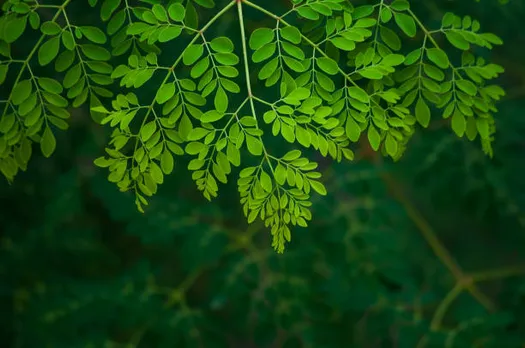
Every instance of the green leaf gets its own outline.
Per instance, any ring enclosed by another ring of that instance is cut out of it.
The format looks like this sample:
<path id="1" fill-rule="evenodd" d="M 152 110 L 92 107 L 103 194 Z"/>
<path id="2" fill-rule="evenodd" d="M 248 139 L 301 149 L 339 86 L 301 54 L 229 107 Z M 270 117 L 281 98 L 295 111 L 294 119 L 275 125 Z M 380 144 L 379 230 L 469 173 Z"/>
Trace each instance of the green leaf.
<path id="1" fill-rule="evenodd" d="M 370 99 L 369 95 L 366 92 L 366 91 L 359 87 L 357 87 L 351 86 L 353 87 L 348 87 L 347 90 L 348 93 L 351 97 L 364 103 L 368 103 Z"/>
<path id="2" fill-rule="evenodd" d="M 157 92 L 156 97 L 156 99 L 157 103 L 162 104 L 166 103 L 166 102 L 174 96 L 175 92 L 175 87 L 174 83 L 167 83 L 163 85 L 162 85 Z"/>
<path id="3" fill-rule="evenodd" d="M 298 7 L 296 10 L 297 12 L 300 16 L 310 20 L 316 20 L 320 17 L 318 13 L 310 8 L 305 6 L 301 6 L 303 7 Z"/>
<path id="4" fill-rule="evenodd" d="M 311 187 L 319 194 L 324 196 L 328 194 L 327 193 L 325 186 L 320 182 L 315 180 L 310 180 L 308 181 Z"/>
<path id="5" fill-rule="evenodd" d="M 448 57 L 448 55 L 442 50 L 438 48 L 431 48 L 426 51 L 428 59 L 441 68 L 444 69 L 448 68 L 450 64 Z"/>
<path id="6" fill-rule="evenodd" d="M 225 37 L 218 37 L 213 39 L 210 43 L 210 47 L 216 52 L 221 53 L 229 53 L 233 52 L 234 47 L 233 43 L 229 38 Z"/>
<path id="7" fill-rule="evenodd" d="M 229 161 L 235 166 L 239 166 L 241 162 L 240 152 L 237 148 L 232 142 L 228 142 L 227 148 L 227 152 L 226 153 Z"/>
<path id="8" fill-rule="evenodd" d="M 392 49 L 397 51 L 397 50 L 401 49 L 401 40 L 397 34 L 391 29 L 385 26 L 381 26 L 380 29 L 380 36 L 383 41 Z"/>
<path id="9" fill-rule="evenodd" d="M 376 128 L 372 125 L 370 124 L 368 128 L 368 134 L 367 132 L 369 142 L 372 148 L 376 151 L 379 149 L 380 143 L 381 140 L 380 135 Z"/>
<path id="10" fill-rule="evenodd" d="M 246 135 L 245 140 L 246 138 L 246 144 L 249 151 L 252 155 L 258 156 L 262 154 L 263 152 L 263 146 L 260 140 L 250 135 Z"/>
<path id="11" fill-rule="evenodd" d="M 62 42 L 64 46 L 66 49 L 71 51 L 74 50 L 76 45 L 75 40 L 72 34 L 68 29 L 67 31 L 63 31 L 61 35 Z"/>
<path id="12" fill-rule="evenodd" d="M 62 93 L 63 89 L 62 85 L 57 81 L 53 79 L 42 77 L 37 80 L 40 87 L 46 91 L 51 93 L 58 94 Z"/>
<path id="13" fill-rule="evenodd" d="M 398 144 L 394 137 L 390 134 L 387 134 L 385 142 L 385 146 L 388 154 L 393 157 L 397 154 L 398 148 Z"/>
<path id="14" fill-rule="evenodd" d="M 145 124 L 140 130 L 140 134 L 141 140 L 145 142 L 150 139 L 157 129 L 157 125 L 156 121 L 153 120 Z"/>
<path id="15" fill-rule="evenodd" d="M 164 174 L 168 175 L 173 171 L 174 165 L 174 160 L 172 154 L 167 150 L 166 150 L 162 153 L 161 157 L 160 162 L 162 170 Z"/>
<path id="16" fill-rule="evenodd" d="M 330 58 L 325 57 L 321 57 L 316 60 L 318 67 L 322 70 L 328 74 L 333 75 L 337 74 L 339 70 L 339 68 L 337 62 Z"/>
<path id="17" fill-rule="evenodd" d="M 293 26 L 286 26 L 288 27 L 281 28 L 280 31 L 280 35 L 285 39 L 291 42 L 291 43 L 298 44 L 301 42 L 301 33 L 299 29 Z"/>
<path id="18" fill-rule="evenodd" d="M 54 135 L 49 127 L 46 127 L 42 135 L 42 137 L 40 143 L 41 151 L 43 155 L 47 158 L 49 158 L 55 150 L 56 148 L 56 140 Z"/>
<path id="19" fill-rule="evenodd" d="M 277 45 L 275 42 L 271 42 L 261 47 L 254 52 L 253 51 L 252 59 L 254 63 L 258 63 L 262 62 L 271 57 L 272 57 L 277 49 Z"/>
<path id="20" fill-rule="evenodd" d="M 268 79 L 277 69 L 278 68 L 279 60 L 277 56 L 269 61 L 260 69 L 258 74 L 258 78 L 262 80 Z"/>
<path id="21" fill-rule="evenodd" d="M 33 87 L 31 80 L 27 79 L 29 80 L 23 80 L 18 82 L 14 87 L 11 93 L 11 100 L 14 105 L 19 105 L 27 99 L 30 95 L 32 91 L 32 87 Z"/>
<path id="22" fill-rule="evenodd" d="M 79 27 L 80 30 L 85 37 L 92 42 L 100 44 L 102 44 L 106 43 L 107 39 L 105 33 L 100 29 L 96 27 L 90 26 L 82 26 L 84 27 Z"/>
<path id="23" fill-rule="evenodd" d="M 501 45 L 503 44 L 503 40 L 499 37 L 496 35 L 492 33 L 485 33 L 481 34 L 481 36 L 482 38 L 490 43 L 497 45 Z"/>
<path id="24" fill-rule="evenodd" d="M 227 111 L 228 107 L 228 97 L 226 93 L 223 88 L 220 85 L 217 89 L 214 100 L 214 105 L 216 109 L 219 113 L 224 113 Z"/>
<path id="25" fill-rule="evenodd" d="M 168 14 L 166 10 L 162 5 L 158 4 L 154 4 L 152 8 L 152 11 L 157 20 L 161 21 L 162 22 L 167 22 L 168 20 Z"/>
<path id="26" fill-rule="evenodd" d="M 51 21 L 46 21 L 48 22 L 45 22 L 41 25 L 40 29 L 43 34 L 50 35 L 56 35 L 61 32 L 62 28 L 55 22 Z"/>
<path id="27" fill-rule="evenodd" d="M 430 122 L 431 116 L 430 108 L 429 107 L 426 103 L 422 97 L 419 97 L 417 103 L 416 102 L 415 112 L 416 118 L 419 123 L 425 128 L 427 128 Z"/>
<path id="28" fill-rule="evenodd" d="M 452 45 L 461 50 L 468 50 L 470 49 L 470 45 L 469 43 L 464 37 L 457 33 L 453 31 L 447 31 L 446 30 L 445 35 L 447 39 Z"/>
<path id="29" fill-rule="evenodd" d="M 48 64 L 58 55 L 60 43 L 60 39 L 57 35 L 44 43 L 40 47 L 38 51 L 38 59 L 40 66 L 44 66 Z"/>
<path id="30" fill-rule="evenodd" d="M 195 63 L 202 55 L 204 53 L 204 49 L 202 45 L 193 44 L 186 49 L 183 54 L 183 63 L 186 65 L 191 65 Z"/>
<path id="31" fill-rule="evenodd" d="M 452 117 L 451 124 L 451 126 L 453 130 L 459 137 L 463 136 L 466 130 L 466 121 L 464 115 L 456 109 Z"/>
<path id="32" fill-rule="evenodd" d="M 90 44 L 85 44 L 80 46 L 82 51 L 86 56 L 87 58 L 99 61 L 106 61 L 110 59 L 111 55 L 109 51 L 102 47 L 96 45 Z"/>
<path id="33" fill-rule="evenodd" d="M 274 30 L 267 28 L 257 28 L 257 29 L 253 31 L 250 37 L 249 41 L 249 45 L 251 49 L 256 50 L 269 43 L 273 41 L 275 37 L 275 33 Z"/>
<path id="34" fill-rule="evenodd" d="M 8 65 L 0 65 L 0 85 L 3 84 L 6 78 L 8 71 Z"/>
<path id="35" fill-rule="evenodd" d="M 199 28 L 198 27 L 198 14 L 195 8 L 195 7 L 191 1 L 188 1 L 186 5 L 185 12 L 186 12 L 185 17 L 185 24 L 189 27 L 195 29 Z"/>
<path id="36" fill-rule="evenodd" d="M 355 120 L 350 116 L 349 116 L 346 123 L 345 132 L 348 138 L 353 142 L 357 142 L 360 138 L 361 130 L 359 126 Z"/>
<path id="37" fill-rule="evenodd" d="M 261 185 L 265 191 L 269 193 L 272 192 L 273 185 L 272 184 L 272 180 L 270 176 L 263 170 L 261 170 L 260 176 L 259 180 L 260 180 Z"/>
<path id="38" fill-rule="evenodd" d="M 40 27 L 41 19 L 39 13 L 36 11 L 32 11 L 34 12 L 30 12 L 28 18 L 29 18 L 29 22 L 32 29 L 36 30 Z"/>
<path id="39" fill-rule="evenodd" d="M 95 158 L 94 163 L 97 167 L 104 168 L 108 167 L 114 163 L 116 161 L 113 159 L 108 159 L 104 157 L 100 157 L 96 159 Z"/>
<path id="40" fill-rule="evenodd" d="M 80 64 L 80 63 L 74 66 L 70 69 L 69 69 L 64 78 L 63 83 L 65 88 L 70 88 L 74 86 L 79 80 L 81 76 L 82 72 L 82 68 Z"/>
<path id="41" fill-rule="evenodd" d="M 10 131 L 15 123 L 16 119 L 14 114 L 9 114 L 5 116 L 0 120 L 0 132 L 6 134 Z"/>
<path id="42" fill-rule="evenodd" d="M 206 123 L 211 123 L 219 120 L 223 118 L 225 114 L 223 113 L 219 113 L 218 111 L 214 110 L 210 110 L 202 115 L 200 119 L 201 122 Z"/>
<path id="43" fill-rule="evenodd" d="M 101 17 L 103 21 L 107 21 L 111 17 L 115 10 L 119 7 L 122 0 L 105 0 L 102 5 L 101 8 Z"/>
<path id="44" fill-rule="evenodd" d="M 200 142 L 190 142 L 186 145 L 185 150 L 185 152 L 191 155 L 195 155 L 202 151 L 206 146 L 206 145 Z"/>
<path id="45" fill-rule="evenodd" d="M 164 28 L 159 34 L 158 38 L 161 43 L 167 42 L 179 37 L 182 32 L 182 28 L 179 26 L 171 26 Z"/>
<path id="46" fill-rule="evenodd" d="M 463 80 L 456 80 L 456 85 L 459 89 L 468 94 L 471 96 L 476 96 L 477 92 L 477 88 L 475 84 L 470 81 L 462 79 Z"/>
<path id="47" fill-rule="evenodd" d="M 396 11 L 405 11 L 409 9 L 410 7 L 409 2 L 406 0 L 396 0 L 392 2 L 391 7 L 393 9 Z"/>
<path id="48" fill-rule="evenodd" d="M 213 0 L 193 0 L 193 1 L 201 6 L 209 9 L 215 7 L 215 4 Z"/>
<path id="49" fill-rule="evenodd" d="M 399 27 L 407 36 L 412 37 L 410 38 L 415 37 L 416 33 L 416 25 L 414 19 L 410 16 L 404 13 L 397 13 L 397 11 L 394 15 L 395 21 L 396 23 Z"/>
<path id="50" fill-rule="evenodd" d="M 6 21 L 3 33 L 3 39 L 8 43 L 12 43 L 18 39 L 22 35 L 25 30 L 27 23 L 27 16 L 20 16 L 22 17 L 11 18 Z"/>
<path id="51" fill-rule="evenodd" d="M 282 158 L 282 160 L 289 162 L 293 161 L 297 159 L 302 155 L 301 151 L 296 149 L 297 150 L 292 150 L 286 153 Z"/>
<path id="52" fill-rule="evenodd" d="M 169 6 L 168 11 L 169 17 L 174 21 L 182 22 L 184 20 L 185 14 L 185 9 L 182 4 L 178 3 L 174 3 Z"/>

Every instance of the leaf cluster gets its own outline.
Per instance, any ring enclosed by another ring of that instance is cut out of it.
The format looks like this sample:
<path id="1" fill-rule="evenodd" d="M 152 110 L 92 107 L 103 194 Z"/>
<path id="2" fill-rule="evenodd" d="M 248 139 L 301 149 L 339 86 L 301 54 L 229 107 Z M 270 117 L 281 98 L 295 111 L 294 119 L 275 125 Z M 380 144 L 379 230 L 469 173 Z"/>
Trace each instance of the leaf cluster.
<path id="1" fill-rule="evenodd" d="M 112 130 L 105 155 L 96 159 L 95 165 L 109 169 L 108 179 L 124 191 L 134 191 L 136 205 L 141 212 L 158 188 L 175 169 L 179 155 L 193 156 L 187 167 L 200 192 L 210 200 L 218 195 L 219 183 L 226 183 L 238 167 L 238 189 L 245 216 L 250 222 L 259 217 L 271 230 L 275 250 L 282 253 L 286 241 L 291 241 L 291 226 L 306 226 L 311 217 L 310 208 L 313 192 L 324 195 L 327 191 L 311 155 L 313 151 L 337 161 L 354 159 L 353 144 L 364 138 L 374 150 L 397 161 L 402 155 L 418 127 L 427 128 L 432 120 L 445 119 L 457 136 L 479 141 L 485 153 L 491 156 L 495 130 L 495 103 L 505 94 L 501 87 L 490 82 L 504 71 L 501 66 L 488 62 L 477 53 L 479 48 L 488 49 L 503 42 L 495 34 L 482 32 L 480 23 L 470 17 L 446 13 L 439 28 L 429 30 L 411 9 L 408 0 L 383 1 L 360 6 L 343 0 L 293 0 L 288 9 L 276 12 L 249 0 L 233 1 L 216 6 L 213 0 L 140 1 L 137 5 L 119 0 L 88 0 L 89 6 L 100 13 L 99 26 L 77 24 L 69 9 L 79 3 L 66 0 L 56 5 L 30 1 L 9 0 L 3 6 L 4 13 L 0 19 L 0 83 L 11 83 L 0 122 L 0 169 L 8 180 L 13 180 L 18 171 L 26 169 L 34 143 L 38 143 L 44 156 L 49 157 L 57 147 L 56 130 L 69 128 L 70 107 L 88 106 L 93 119 Z M 224 16 L 232 16 L 239 25 L 234 39 L 210 31 Z M 31 50 L 20 59 L 13 47 L 22 42 L 28 30 L 40 32 Z M 252 13 L 264 14 L 268 23 L 249 31 L 246 24 Z M 37 67 L 54 67 L 56 73 L 49 77 L 38 74 Z M 268 138 L 282 139 L 282 147 L 268 146 Z M 51 13 L 51 20 L 41 20 L 42 12 Z"/>

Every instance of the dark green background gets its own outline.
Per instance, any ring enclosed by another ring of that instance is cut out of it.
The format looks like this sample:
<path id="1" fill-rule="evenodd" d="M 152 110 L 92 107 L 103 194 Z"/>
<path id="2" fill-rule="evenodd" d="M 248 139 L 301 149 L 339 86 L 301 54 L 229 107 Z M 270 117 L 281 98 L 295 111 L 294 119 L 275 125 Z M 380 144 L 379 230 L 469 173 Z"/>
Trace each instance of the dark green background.
<path id="1" fill-rule="evenodd" d="M 55 347 L 243 347 L 415 347 L 424 335 L 428 347 L 525 347 L 525 136 L 525 2 L 515 0 L 501 6 L 496 0 L 412 1 L 414 9 L 429 27 L 439 26 L 443 13 L 449 10 L 479 19 L 483 30 L 502 36 L 506 44 L 492 51 L 489 58 L 507 69 L 500 81 L 508 93 L 499 107 L 494 159 L 485 158 L 478 144 L 456 138 L 448 127 L 439 122 L 414 136 L 403 159 L 396 163 L 384 158 L 381 162 L 364 147 L 358 149 L 354 163 L 324 165 L 328 197 L 314 197 L 313 220 L 308 229 L 295 229 L 284 255 L 277 255 L 270 246 L 269 231 L 258 223 L 247 226 L 241 211 L 234 181 L 221 189 L 218 199 L 209 204 L 197 191 L 182 159 L 143 215 L 137 212 L 131 194 L 120 193 L 106 178 L 106 171 L 93 167 L 92 160 L 102 154 L 107 137 L 104 129 L 92 123 L 86 109 L 74 111 L 71 130 L 58 133 L 58 152 L 49 160 L 35 154 L 26 173 L 20 174 L 12 185 L 0 182 L 0 241 L 0 347 L 26 348 Z M 489 280 L 476 283 L 450 303 L 440 330 L 430 331 L 430 323 L 438 306 L 457 282 L 474 273 L 498 270 Z M 237 24 L 234 11 L 217 25 L 220 34 Z M 247 26 L 250 30 L 266 22 L 264 17 L 248 12 Z M 450 267 L 446 255 L 450 255 L 457 262 Z M 88 6 L 78 8 L 79 13 L 87 13 Z M 276 2 L 265 6 L 283 6 Z"/>

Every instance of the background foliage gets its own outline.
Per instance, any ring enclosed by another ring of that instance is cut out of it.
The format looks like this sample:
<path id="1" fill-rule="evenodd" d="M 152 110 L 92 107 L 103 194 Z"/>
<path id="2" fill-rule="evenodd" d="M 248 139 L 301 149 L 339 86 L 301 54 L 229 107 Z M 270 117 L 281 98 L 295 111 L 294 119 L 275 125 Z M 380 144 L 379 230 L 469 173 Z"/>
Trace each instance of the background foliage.
<path id="1" fill-rule="evenodd" d="M 329 196 L 313 198 L 313 219 L 307 229 L 298 230 L 284 255 L 276 254 L 269 246 L 269 235 L 262 223 L 246 225 L 233 182 L 210 204 L 193 185 L 188 171 L 175 169 L 152 199 L 145 215 L 139 214 L 131 196 L 120 192 L 92 162 L 106 145 L 107 131 L 93 123 L 86 108 L 74 111 L 69 131 L 57 133 L 57 151 L 49 160 L 35 153 L 26 171 L 18 175 L 14 184 L 1 184 L 2 252 L 1 271 L 2 341 L 13 347 L 447 347 L 522 347 L 525 343 L 525 291 L 524 266 L 525 188 L 520 174 L 525 170 L 522 116 L 525 72 L 522 66 L 524 41 L 520 19 L 525 13 L 525 4 L 516 0 L 500 6 L 496 1 L 433 1 L 415 2 L 414 11 L 430 25 L 439 25 L 444 12 L 451 11 L 480 19 L 485 30 L 503 36 L 505 45 L 494 50 L 489 58 L 507 69 L 501 80 L 508 94 L 499 106 L 493 160 L 486 157 L 478 145 L 456 137 L 439 120 L 412 138 L 404 156 L 395 164 L 371 151 L 366 141 L 359 144 L 354 163 L 320 162 Z M 78 13 L 86 13 L 86 22 L 98 20 L 98 13 L 80 5 Z M 263 25 L 265 17 L 253 17 L 246 23 L 251 29 Z M 224 17 L 216 30 L 228 30 L 233 18 Z"/>

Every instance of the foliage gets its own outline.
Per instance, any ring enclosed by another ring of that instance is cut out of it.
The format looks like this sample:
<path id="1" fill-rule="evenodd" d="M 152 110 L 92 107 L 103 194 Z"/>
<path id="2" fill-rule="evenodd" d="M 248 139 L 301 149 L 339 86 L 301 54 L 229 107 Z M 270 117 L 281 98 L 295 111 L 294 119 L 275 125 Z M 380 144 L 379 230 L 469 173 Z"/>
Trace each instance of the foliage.
<path id="1" fill-rule="evenodd" d="M 137 214 L 132 192 L 120 193 L 92 163 L 105 147 L 111 127 L 101 127 L 91 121 L 88 108 L 71 109 L 68 132 L 53 132 L 59 145 L 50 159 L 35 152 L 27 167 L 11 185 L 0 183 L 0 339 L 2 346 L 19 348 L 54 347 L 170 348 L 175 347 L 384 347 L 523 348 L 525 341 L 525 198 L 523 149 L 525 77 L 522 22 L 525 6 L 518 0 L 501 7 L 497 1 L 433 1 L 411 2 L 422 23 L 437 27 L 446 11 L 474 15 L 490 30 L 499 32 L 508 44 L 489 52 L 472 51 L 505 66 L 508 72 L 497 81 L 507 92 L 495 121 L 499 133 L 492 145 L 495 158 L 486 157 L 482 147 L 450 132 L 449 121 L 433 117 L 426 131 L 414 133 L 404 155 L 395 163 L 372 150 L 365 132 L 354 146 L 355 161 L 332 164 L 315 152 L 301 149 L 304 156 L 318 163 L 329 196 L 311 195 L 313 219 L 306 230 L 290 242 L 284 255 L 268 249 L 268 234 L 259 218 L 249 225 L 239 217 L 243 208 L 236 194 L 221 194 L 211 205 L 189 184 L 192 173 L 180 169 L 165 177 L 162 190 L 150 198 L 146 214 Z M 237 12 L 233 8 L 208 29 L 211 36 L 228 36 L 239 49 Z M 100 14 L 81 2 L 68 4 L 69 16 L 81 25 L 96 24 Z M 245 26 L 247 32 L 276 24 L 262 13 L 246 9 Z M 34 63 L 31 68 L 35 74 L 62 81 L 62 74 Z M 280 136 L 269 136 L 268 130 L 263 143 L 274 152 L 284 147 Z M 136 95 L 145 99 L 154 98 L 158 85 L 153 80 Z M 261 99 L 273 99 L 272 89 L 256 84 L 257 76 L 251 80 Z M 176 58 L 182 47 L 169 45 L 164 49 L 168 59 Z M 42 18 L 52 19 L 57 8 L 39 9 Z M 23 35 L 29 44 L 40 39 L 40 34 L 29 31 Z M 195 157 L 179 156 L 177 166 L 186 167 Z M 7 96 L 16 76 L 7 78 L 2 96 Z M 276 1 L 264 5 L 275 14 L 283 4 Z M 257 165 L 257 158 L 244 154 L 243 165 Z M 212 13 L 193 2 L 201 19 Z M 112 58 L 113 67 L 126 62 L 126 54 Z M 17 41 L 11 50 L 23 55 L 23 41 Z M 227 181 L 224 192 L 235 191 L 237 182 Z M 404 41 L 408 46 L 425 39 L 421 31 L 417 39 Z M 283 153 L 299 148 L 288 143 Z M 446 37 L 436 36 L 436 41 L 444 46 Z M 250 73 L 261 71 L 250 61 Z M 93 85 L 117 92 L 114 86 Z M 190 74 L 192 69 L 180 68 L 181 73 Z M 230 95 L 230 103 L 243 102 Z M 109 109 L 108 99 L 98 98 Z"/>
<path id="2" fill-rule="evenodd" d="M 0 124 L 0 170 L 10 182 L 20 170 L 25 170 L 32 153 L 32 142 L 39 143 L 42 154 L 47 158 L 57 149 L 56 130 L 69 128 L 70 108 L 88 105 L 93 119 L 112 129 L 106 157 L 96 158 L 95 165 L 110 169 L 108 179 L 124 191 L 134 191 L 136 204 L 140 212 L 175 167 L 175 158 L 186 154 L 194 157 L 187 165 L 198 188 L 208 200 L 218 196 L 219 183 L 227 184 L 234 167 L 239 167 L 237 185 L 244 214 L 250 223 L 259 217 L 271 231 L 273 248 L 282 254 L 286 242 L 291 241 L 291 226 L 307 226 L 311 218 L 312 194 L 327 195 L 313 150 L 338 161 L 354 159 L 353 144 L 364 136 L 373 149 L 398 161 L 418 126 L 427 128 L 435 113 L 450 121 L 454 133 L 472 141 L 479 137 L 483 151 L 490 156 L 493 152 L 495 102 L 504 95 L 502 88 L 489 82 L 504 70 L 501 66 L 489 62 L 480 55 L 478 48 L 491 49 L 502 42 L 498 36 L 480 31 L 480 23 L 470 17 L 445 13 L 438 28 L 430 31 L 411 9 L 409 1 L 399 0 L 362 4 L 340 0 L 293 0 L 291 8 L 237 0 L 215 6 L 214 0 L 145 0 L 135 3 L 118 0 L 88 0 L 89 6 L 100 11 L 99 25 L 83 23 L 82 15 L 74 12 L 75 7 L 85 8 L 86 3 L 68 0 L 47 5 L 32 1 L 9 0 L 4 4 L 0 27 L 0 82 L 11 81 Z M 218 32 L 217 23 L 228 16 L 240 24 L 229 34 Z M 27 43 L 26 26 L 39 32 L 28 52 L 20 52 L 20 45 Z M 248 31 L 247 20 L 258 15 L 267 16 L 265 24 Z M 112 87 L 117 81 L 121 89 L 115 96 Z M 59 74 L 49 73 L 49 65 Z M 275 136 L 283 142 L 272 142 Z"/>

